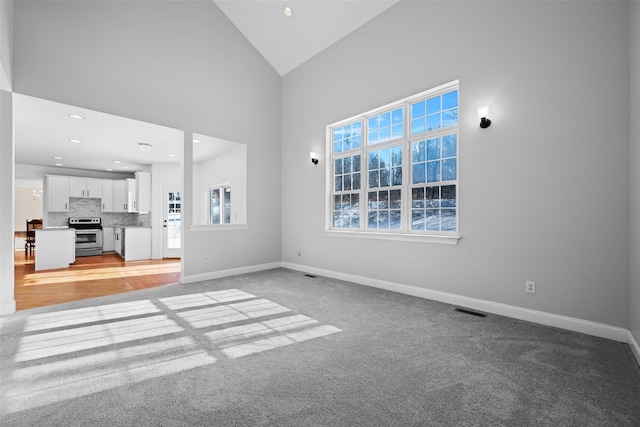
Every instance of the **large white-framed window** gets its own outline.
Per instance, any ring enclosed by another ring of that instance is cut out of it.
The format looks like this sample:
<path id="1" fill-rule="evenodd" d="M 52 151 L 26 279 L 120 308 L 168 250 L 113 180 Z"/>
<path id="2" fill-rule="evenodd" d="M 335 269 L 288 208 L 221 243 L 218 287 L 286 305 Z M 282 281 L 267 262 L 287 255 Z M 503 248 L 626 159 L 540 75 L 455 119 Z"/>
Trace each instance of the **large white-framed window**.
<path id="1" fill-rule="evenodd" d="M 458 203 L 459 147 L 458 117 L 459 105 L 459 83 L 458 80 L 327 126 L 327 156 L 330 160 L 327 166 L 327 230 L 332 233 L 360 237 L 420 239 L 456 244 L 459 237 Z"/>
<path id="2" fill-rule="evenodd" d="M 208 214 L 209 224 L 231 224 L 231 185 L 227 183 L 209 187 L 207 190 L 208 198 Z"/>

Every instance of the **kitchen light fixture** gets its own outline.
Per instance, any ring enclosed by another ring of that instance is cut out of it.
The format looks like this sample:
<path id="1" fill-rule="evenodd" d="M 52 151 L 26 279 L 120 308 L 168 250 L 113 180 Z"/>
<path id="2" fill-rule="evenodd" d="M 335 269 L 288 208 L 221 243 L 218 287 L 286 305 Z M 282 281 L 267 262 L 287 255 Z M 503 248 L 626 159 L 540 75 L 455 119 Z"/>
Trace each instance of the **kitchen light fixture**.
<path id="1" fill-rule="evenodd" d="M 55 166 L 63 166 L 63 164 L 61 163 L 55 163 Z"/>
<path id="2" fill-rule="evenodd" d="M 146 152 L 151 151 L 152 147 L 152 145 L 147 143 L 139 143 L 139 149 L 144 152 Z"/>
<path id="3" fill-rule="evenodd" d="M 80 144 L 82 141 L 75 139 L 69 139 L 69 142 L 76 143 L 76 144 Z"/>
<path id="4" fill-rule="evenodd" d="M 52 158 L 58 160 L 62 160 L 62 157 L 60 156 L 52 156 Z"/>
<path id="5" fill-rule="evenodd" d="M 123 166 L 122 169 L 129 169 L 129 167 L 127 166 Z"/>
<path id="6" fill-rule="evenodd" d="M 201 141 L 197 139 L 193 139 L 192 142 L 195 143 L 200 143 Z"/>
<path id="7" fill-rule="evenodd" d="M 491 120 L 486 117 L 489 115 L 489 105 L 485 105 L 480 107 L 477 110 L 478 118 L 480 118 L 480 127 L 484 129 L 485 128 L 489 127 L 491 124 Z"/>
<path id="8" fill-rule="evenodd" d="M 113 171 L 113 169 L 112 168 L 108 168 L 105 170 L 109 171 Z"/>
<path id="9" fill-rule="evenodd" d="M 115 164 L 119 164 L 122 162 L 118 160 L 115 160 L 114 162 Z"/>
<path id="10" fill-rule="evenodd" d="M 82 120 L 84 120 L 84 117 L 80 115 L 76 114 L 68 114 L 68 117 L 75 119 Z"/>
<path id="11" fill-rule="evenodd" d="M 316 153 L 314 152 L 309 152 L 311 160 L 312 163 L 317 165 L 319 161 Z"/>
<path id="12" fill-rule="evenodd" d="M 288 18 L 292 17 L 293 11 L 292 13 L 292 9 L 288 6 L 285 6 L 283 10 L 283 14 Z"/>

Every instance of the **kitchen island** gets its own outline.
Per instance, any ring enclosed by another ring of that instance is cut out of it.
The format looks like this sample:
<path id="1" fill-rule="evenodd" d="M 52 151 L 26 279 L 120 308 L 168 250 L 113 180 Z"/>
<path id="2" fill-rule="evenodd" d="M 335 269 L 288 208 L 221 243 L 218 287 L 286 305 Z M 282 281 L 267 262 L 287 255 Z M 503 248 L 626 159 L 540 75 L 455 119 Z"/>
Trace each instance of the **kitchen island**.
<path id="1" fill-rule="evenodd" d="M 151 228 L 145 227 L 114 227 L 114 249 L 125 261 L 146 260 L 151 258 Z"/>
<path id="2" fill-rule="evenodd" d="M 75 262 L 75 231 L 67 227 L 49 227 L 51 228 L 35 229 L 36 236 L 35 271 L 68 267 Z"/>

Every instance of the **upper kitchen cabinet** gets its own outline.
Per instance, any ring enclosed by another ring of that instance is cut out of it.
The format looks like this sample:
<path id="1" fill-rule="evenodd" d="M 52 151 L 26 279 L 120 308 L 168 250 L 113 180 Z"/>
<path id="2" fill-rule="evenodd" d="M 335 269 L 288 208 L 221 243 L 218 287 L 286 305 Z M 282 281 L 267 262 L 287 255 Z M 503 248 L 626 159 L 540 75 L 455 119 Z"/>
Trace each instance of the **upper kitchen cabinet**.
<path id="1" fill-rule="evenodd" d="M 135 187 L 136 200 L 135 205 L 135 210 L 138 212 L 145 213 L 150 212 L 151 208 L 151 173 L 147 172 L 136 172 Z"/>
<path id="2" fill-rule="evenodd" d="M 151 173 L 147 172 L 135 172 L 135 179 L 126 179 L 127 211 L 135 213 L 148 213 L 151 209 Z"/>
<path id="3" fill-rule="evenodd" d="M 126 179 L 126 189 L 127 199 L 126 210 L 129 212 L 137 212 L 137 204 L 136 183 L 136 179 Z"/>
<path id="4" fill-rule="evenodd" d="M 46 175 L 44 184 L 45 192 L 44 191 L 45 204 L 48 208 L 49 212 L 69 212 L 69 189 L 70 185 L 68 177 Z"/>
<path id="5" fill-rule="evenodd" d="M 93 178 L 69 177 L 69 197 L 92 198 L 102 198 L 102 180 Z"/>
<path id="6" fill-rule="evenodd" d="M 113 199 L 113 212 L 127 212 L 127 180 L 115 180 L 112 182 L 113 186 L 113 193 L 112 191 Z"/>
<path id="7" fill-rule="evenodd" d="M 102 212 L 111 212 L 114 210 L 113 195 L 113 181 L 107 179 L 101 180 L 102 190 Z"/>

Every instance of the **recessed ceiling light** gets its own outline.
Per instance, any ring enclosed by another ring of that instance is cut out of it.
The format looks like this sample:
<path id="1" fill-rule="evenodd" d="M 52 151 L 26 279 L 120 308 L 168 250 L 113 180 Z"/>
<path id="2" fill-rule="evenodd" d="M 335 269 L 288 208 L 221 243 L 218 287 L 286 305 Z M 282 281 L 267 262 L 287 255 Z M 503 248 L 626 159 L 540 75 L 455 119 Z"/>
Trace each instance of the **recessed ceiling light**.
<path id="1" fill-rule="evenodd" d="M 147 143 L 139 143 L 139 149 L 144 152 L 146 152 L 151 151 L 152 147 L 152 145 Z"/>
<path id="2" fill-rule="evenodd" d="M 200 143 L 201 141 L 197 139 L 193 139 L 193 142 L 196 143 Z"/>
<path id="3" fill-rule="evenodd" d="M 60 156 L 52 156 L 52 158 L 58 160 L 62 160 L 62 157 Z"/>
<path id="4" fill-rule="evenodd" d="M 122 169 L 129 169 L 129 167 L 127 166 L 123 166 Z"/>
<path id="5" fill-rule="evenodd" d="M 84 117 L 80 115 L 76 114 L 68 114 L 68 117 L 75 119 L 82 120 L 84 120 Z"/>
<path id="6" fill-rule="evenodd" d="M 69 139 L 69 143 L 70 142 L 78 144 L 82 142 L 81 141 L 76 139 Z"/>
<path id="7" fill-rule="evenodd" d="M 105 170 L 109 171 L 113 171 L 113 169 L 112 168 L 108 168 Z"/>
<path id="8" fill-rule="evenodd" d="M 122 162 L 118 160 L 115 160 L 114 162 L 115 164 L 119 164 Z"/>
<path id="9" fill-rule="evenodd" d="M 285 6 L 283 10 L 283 14 L 287 17 L 289 18 L 291 17 L 293 13 L 291 8 L 287 6 Z"/>
<path id="10" fill-rule="evenodd" d="M 175 155 L 173 154 L 169 154 L 168 157 L 175 157 Z"/>
<path id="11" fill-rule="evenodd" d="M 55 163 L 55 166 L 63 166 L 63 164 L 61 163 Z"/>

